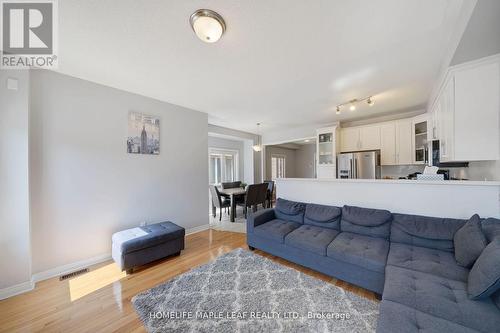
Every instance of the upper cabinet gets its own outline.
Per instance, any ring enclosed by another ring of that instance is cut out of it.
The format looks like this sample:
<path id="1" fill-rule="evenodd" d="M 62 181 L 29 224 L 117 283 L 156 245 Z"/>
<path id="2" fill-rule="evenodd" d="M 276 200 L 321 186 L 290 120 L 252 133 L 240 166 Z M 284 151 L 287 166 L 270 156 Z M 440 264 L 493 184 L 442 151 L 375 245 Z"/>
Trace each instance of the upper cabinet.
<path id="1" fill-rule="evenodd" d="M 317 158 L 317 178 L 336 178 L 336 158 L 338 142 L 337 127 L 333 126 L 331 127 L 322 128 L 317 130 L 317 152 L 316 150 Z"/>
<path id="2" fill-rule="evenodd" d="M 381 165 L 407 165 L 412 164 L 412 135 L 411 131 L 412 127 L 412 119 L 403 119 L 380 124 L 381 142 L 380 151 L 381 149 Z"/>
<path id="3" fill-rule="evenodd" d="M 372 125 L 370 126 L 364 126 L 360 128 L 360 150 L 373 150 L 380 149 L 380 125 Z"/>
<path id="4" fill-rule="evenodd" d="M 498 55 L 451 68 L 432 107 L 432 138 L 440 140 L 440 161 L 444 162 L 467 161 L 496 160 L 500 159 L 500 121 L 499 117 L 500 111 L 500 56 Z"/>
<path id="5" fill-rule="evenodd" d="M 431 135 L 428 131 L 430 128 L 429 122 L 428 115 L 424 115 L 413 118 L 411 123 L 412 143 L 413 150 L 412 157 L 412 164 L 424 164 L 428 162 L 429 150 L 429 140 Z"/>
<path id="6" fill-rule="evenodd" d="M 389 123 L 384 123 L 380 125 L 381 143 L 381 165 L 397 165 L 396 140 L 396 122 L 387 122 Z"/>
<path id="7" fill-rule="evenodd" d="M 341 152 L 347 152 L 360 150 L 359 145 L 360 135 L 359 128 L 357 127 L 352 127 L 348 128 L 343 128 L 341 131 Z"/>
<path id="8" fill-rule="evenodd" d="M 414 150 L 414 146 L 412 140 L 412 119 L 411 118 L 407 119 L 403 119 L 396 121 L 396 158 L 397 165 L 408 165 L 412 164 L 412 151 Z"/>
<path id="9" fill-rule="evenodd" d="M 380 126 L 378 125 L 370 125 L 368 126 L 353 127 L 343 128 L 341 132 L 341 152 L 347 152 L 367 150 L 373 150 L 380 149 L 380 139 L 381 141 Z"/>

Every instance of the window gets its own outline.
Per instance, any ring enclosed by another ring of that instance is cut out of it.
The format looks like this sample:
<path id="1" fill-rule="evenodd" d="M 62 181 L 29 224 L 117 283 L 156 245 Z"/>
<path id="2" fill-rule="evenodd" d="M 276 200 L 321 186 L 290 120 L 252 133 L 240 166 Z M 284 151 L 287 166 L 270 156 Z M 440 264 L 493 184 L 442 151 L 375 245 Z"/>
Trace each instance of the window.
<path id="1" fill-rule="evenodd" d="M 238 176 L 237 171 L 238 151 L 223 150 L 212 148 L 209 151 L 209 183 L 218 185 L 224 182 L 229 182 L 237 180 Z"/>
<path id="2" fill-rule="evenodd" d="M 271 175 L 273 180 L 277 178 L 284 178 L 285 176 L 285 160 L 286 160 L 284 155 L 272 155 L 271 158 Z"/>

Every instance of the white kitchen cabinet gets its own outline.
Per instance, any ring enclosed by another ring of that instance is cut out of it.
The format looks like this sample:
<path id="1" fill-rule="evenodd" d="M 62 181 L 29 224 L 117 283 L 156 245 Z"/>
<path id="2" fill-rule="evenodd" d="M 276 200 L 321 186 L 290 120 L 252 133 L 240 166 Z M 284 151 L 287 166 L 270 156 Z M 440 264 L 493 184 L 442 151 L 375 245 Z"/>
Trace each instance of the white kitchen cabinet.
<path id="1" fill-rule="evenodd" d="M 500 54 L 450 68 L 439 93 L 432 107 L 433 139 L 440 139 L 440 162 L 449 162 L 496 160 L 500 159 Z"/>
<path id="2" fill-rule="evenodd" d="M 403 119 L 379 124 L 380 130 L 380 141 L 381 161 L 381 165 L 408 165 L 412 164 L 412 118 L 408 119 Z"/>
<path id="3" fill-rule="evenodd" d="M 425 114 L 413 118 L 412 121 L 412 160 L 413 164 L 424 164 L 428 162 L 429 142 L 428 138 L 431 134 L 429 133 L 430 127 L 429 118 L 427 114 Z"/>
<path id="4" fill-rule="evenodd" d="M 438 116 L 439 127 L 440 151 L 440 162 L 447 162 L 454 161 L 454 112 L 454 79 L 452 75 L 446 83 L 443 89 L 442 95 L 440 99 L 440 112 Z"/>
<path id="5" fill-rule="evenodd" d="M 453 159 L 457 161 L 470 161 L 493 160 L 499 159 L 499 142 L 500 84 L 500 64 L 495 62 L 458 70 L 454 74 L 454 124 Z"/>
<path id="6" fill-rule="evenodd" d="M 377 123 L 377 125 L 362 126 L 343 128 L 341 132 L 341 151 L 344 152 L 360 151 L 369 150 L 375 150 L 380 149 L 380 127 Z"/>
<path id="7" fill-rule="evenodd" d="M 337 149 L 338 143 L 337 126 L 331 126 L 333 127 L 322 128 L 317 130 L 316 144 L 317 166 L 317 178 L 327 179 L 328 178 L 336 178 L 336 159 Z"/>
<path id="8" fill-rule="evenodd" d="M 384 123 L 380 125 L 380 137 L 381 137 L 380 141 L 381 145 L 380 144 L 381 156 L 381 165 L 397 165 L 396 156 L 396 122 L 387 122 L 389 123 Z"/>
<path id="9" fill-rule="evenodd" d="M 396 122 L 396 165 L 408 165 L 412 164 L 412 119 L 402 119 L 397 121 Z"/>
<path id="10" fill-rule="evenodd" d="M 438 131 L 439 127 L 440 105 L 440 100 L 436 101 L 432 107 L 431 112 L 430 118 L 431 122 L 431 126 L 429 130 L 430 132 L 430 136 L 431 140 L 439 140 L 439 135 Z"/>
<path id="11" fill-rule="evenodd" d="M 341 152 L 349 152 L 356 151 L 360 150 L 359 146 L 360 134 L 359 127 L 351 127 L 347 128 L 343 128 L 341 131 Z"/>
<path id="12" fill-rule="evenodd" d="M 380 149 L 380 125 L 372 125 L 370 126 L 366 126 L 360 127 L 360 150 L 375 150 Z"/>

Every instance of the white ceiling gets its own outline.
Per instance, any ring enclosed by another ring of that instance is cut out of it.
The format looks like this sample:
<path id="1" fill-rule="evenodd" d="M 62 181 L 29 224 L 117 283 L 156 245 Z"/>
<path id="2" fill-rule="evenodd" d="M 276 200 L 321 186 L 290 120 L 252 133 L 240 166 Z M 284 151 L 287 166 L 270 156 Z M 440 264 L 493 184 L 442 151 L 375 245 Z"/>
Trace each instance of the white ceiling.
<path id="1" fill-rule="evenodd" d="M 262 131 L 308 124 L 319 124 L 422 106 L 426 103 L 447 51 L 452 33 L 456 27 L 462 0 L 274 0 L 244 1 L 224 0 L 197 1 L 131 0 L 59 0 L 59 72 L 209 113 L 209 123 L 252 132 L 256 131 L 255 122 L 263 122 Z M 218 11 L 226 21 L 227 31 L 220 41 L 214 44 L 204 43 L 197 39 L 189 24 L 189 15 L 200 7 Z M 339 117 L 335 115 L 335 105 L 349 100 L 374 95 L 375 105 L 371 108 L 363 104 L 354 112 L 347 111 Z"/>

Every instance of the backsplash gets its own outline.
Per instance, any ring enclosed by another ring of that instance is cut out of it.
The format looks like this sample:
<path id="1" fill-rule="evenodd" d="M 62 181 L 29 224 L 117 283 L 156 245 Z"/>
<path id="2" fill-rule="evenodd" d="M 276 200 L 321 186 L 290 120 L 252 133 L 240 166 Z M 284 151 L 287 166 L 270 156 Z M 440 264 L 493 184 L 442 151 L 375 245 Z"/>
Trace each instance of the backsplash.
<path id="1" fill-rule="evenodd" d="M 500 161 L 481 161 L 479 162 L 470 162 L 469 167 L 455 168 L 442 168 L 450 171 L 450 177 L 455 178 L 472 180 L 477 181 L 500 181 Z M 423 172 L 425 165 L 405 165 L 403 166 L 381 166 L 381 178 L 390 177 L 396 179 L 400 177 L 405 177 L 412 173 L 419 172 Z"/>
<path id="2" fill-rule="evenodd" d="M 463 178 L 471 180 L 482 181 L 486 180 L 489 181 L 496 181 L 500 180 L 500 161 L 481 161 L 479 162 L 470 162 L 468 168 L 449 168 L 450 172 L 450 177 L 457 178 Z"/>
<path id="3" fill-rule="evenodd" d="M 407 177 L 409 174 L 417 172 L 423 172 L 425 166 L 423 165 L 399 165 L 397 166 L 381 166 L 381 178 L 389 177 L 394 179 L 398 179 L 400 177 Z"/>

